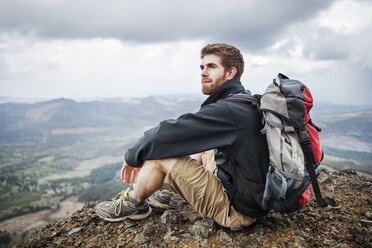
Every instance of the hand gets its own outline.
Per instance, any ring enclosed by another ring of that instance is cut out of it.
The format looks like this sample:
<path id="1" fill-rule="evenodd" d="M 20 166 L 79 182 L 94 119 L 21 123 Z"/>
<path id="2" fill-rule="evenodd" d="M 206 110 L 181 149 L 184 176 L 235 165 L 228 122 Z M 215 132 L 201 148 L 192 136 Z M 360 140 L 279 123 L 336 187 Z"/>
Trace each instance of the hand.
<path id="1" fill-rule="evenodd" d="M 129 166 L 125 161 L 121 170 L 121 180 L 123 180 L 125 184 L 133 183 L 136 177 L 138 172 L 139 172 L 141 168 L 136 168 Z"/>

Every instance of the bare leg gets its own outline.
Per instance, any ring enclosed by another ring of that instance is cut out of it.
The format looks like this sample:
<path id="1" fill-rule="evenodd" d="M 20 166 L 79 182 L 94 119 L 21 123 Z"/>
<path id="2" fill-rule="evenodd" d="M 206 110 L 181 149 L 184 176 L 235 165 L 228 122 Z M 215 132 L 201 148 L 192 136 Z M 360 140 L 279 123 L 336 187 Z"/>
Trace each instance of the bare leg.
<path id="1" fill-rule="evenodd" d="M 177 160 L 176 158 L 169 158 L 167 159 L 157 160 L 153 160 L 145 161 L 141 169 L 137 179 L 135 188 L 130 194 L 136 201 L 141 202 L 143 201 L 162 186 L 164 179 L 166 175 L 173 167 Z"/>

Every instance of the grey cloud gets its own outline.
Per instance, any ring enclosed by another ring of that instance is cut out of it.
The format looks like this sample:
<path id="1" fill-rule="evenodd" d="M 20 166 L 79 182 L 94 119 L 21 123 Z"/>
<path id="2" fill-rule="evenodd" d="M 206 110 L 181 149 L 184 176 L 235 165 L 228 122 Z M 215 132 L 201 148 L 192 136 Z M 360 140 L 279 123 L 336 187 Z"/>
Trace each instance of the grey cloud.
<path id="1" fill-rule="evenodd" d="M 336 33 L 329 29 L 316 27 L 318 28 L 307 30 L 311 32 L 302 36 L 304 44 L 304 55 L 308 57 L 312 57 L 313 59 L 326 60 L 335 60 L 348 59 L 354 42 L 351 36 L 339 33 Z"/>
<path id="2" fill-rule="evenodd" d="M 350 60 L 372 68 L 372 52 L 369 45 L 372 43 L 372 25 L 368 26 L 363 32 L 359 32 L 348 34 L 334 31 L 328 28 L 315 26 L 310 23 L 294 24 L 286 34 L 292 37 L 296 37 L 301 40 L 303 47 L 303 56 L 315 60 L 334 60 L 338 61 L 342 60 L 346 61 Z M 292 39 L 284 50 L 288 50 L 290 46 L 294 46 L 293 38 Z M 301 30 L 300 34 L 296 36 L 297 30 Z"/>
<path id="3" fill-rule="evenodd" d="M 0 79 L 6 78 L 7 76 L 8 70 L 9 70 L 8 66 L 5 61 L 5 60 L 1 55 L 0 57 Z"/>
<path id="4" fill-rule="evenodd" d="M 372 84 L 369 82 L 372 77 L 372 68 L 366 67 L 362 67 L 358 64 L 341 61 L 336 67 L 317 73 L 301 76 L 301 81 L 306 82 L 315 98 L 321 101 L 346 104 L 371 104 L 370 92 L 372 91 Z"/>
<path id="5" fill-rule="evenodd" d="M 153 1 L 146 0 L 126 1 L 109 0 L 105 1 L 92 0 L 72 1 L 43 1 L 39 0 L 31 1 L 15 1 L 9 0 L 0 2 L 0 32 L 14 32 L 29 35 L 34 35 L 49 38 L 82 38 L 111 37 L 130 42 L 165 42 L 179 40 L 187 40 L 204 39 L 212 42 L 219 41 L 232 43 L 247 49 L 256 49 L 263 48 L 269 44 L 289 25 L 294 22 L 304 21 L 313 16 L 320 10 L 328 7 L 333 2 L 320 0 L 309 1 L 305 0 L 299 1 L 294 0 L 286 1 L 246 1 L 242 0 L 236 1 L 175 1 L 171 0 Z"/>

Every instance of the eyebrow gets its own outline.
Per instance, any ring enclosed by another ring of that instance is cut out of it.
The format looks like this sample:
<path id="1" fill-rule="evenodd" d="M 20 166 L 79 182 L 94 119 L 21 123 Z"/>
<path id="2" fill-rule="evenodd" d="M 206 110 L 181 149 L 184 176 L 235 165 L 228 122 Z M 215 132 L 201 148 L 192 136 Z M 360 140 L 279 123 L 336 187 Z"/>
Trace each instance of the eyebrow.
<path id="1" fill-rule="evenodd" d="M 209 63 L 205 65 L 207 66 L 205 67 L 216 66 L 218 65 L 214 63 Z M 202 70 L 204 67 L 204 65 L 201 64 L 200 67 Z"/>

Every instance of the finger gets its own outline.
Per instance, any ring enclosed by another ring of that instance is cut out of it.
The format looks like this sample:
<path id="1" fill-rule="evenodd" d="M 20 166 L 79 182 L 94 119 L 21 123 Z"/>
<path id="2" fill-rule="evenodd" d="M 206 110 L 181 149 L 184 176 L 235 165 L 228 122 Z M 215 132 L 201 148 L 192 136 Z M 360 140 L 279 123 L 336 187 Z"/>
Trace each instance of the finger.
<path id="1" fill-rule="evenodd" d="M 131 182 L 133 183 L 134 182 L 137 175 L 137 170 L 133 170 L 132 174 L 132 178 Z"/>
<path id="2" fill-rule="evenodd" d="M 124 174 L 125 168 L 126 163 L 124 161 L 121 171 L 121 180 L 125 179 L 124 178 Z"/>
<path id="3" fill-rule="evenodd" d="M 124 181 L 127 185 L 128 184 L 130 183 L 130 179 L 132 174 L 132 169 L 130 167 L 126 166 L 125 170 Z"/>
<path id="4" fill-rule="evenodd" d="M 124 168 L 123 180 L 127 185 L 128 178 L 127 180 L 128 176 L 128 171 L 127 167 Z"/>

